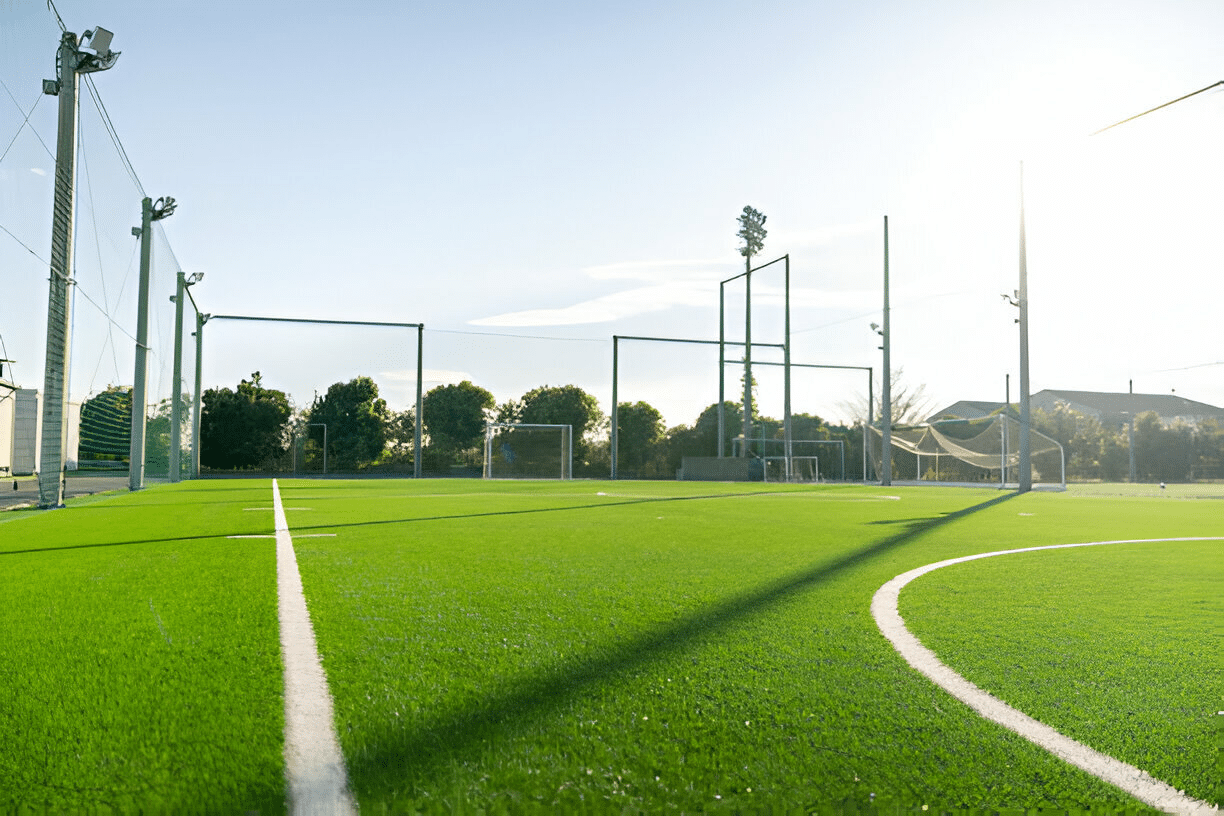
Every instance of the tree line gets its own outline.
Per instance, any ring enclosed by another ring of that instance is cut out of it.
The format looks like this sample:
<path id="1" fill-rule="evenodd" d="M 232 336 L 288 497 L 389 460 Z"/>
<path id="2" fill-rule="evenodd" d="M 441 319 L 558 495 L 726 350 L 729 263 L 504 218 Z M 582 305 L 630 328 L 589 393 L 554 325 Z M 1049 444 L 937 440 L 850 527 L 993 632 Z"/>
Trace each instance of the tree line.
<path id="1" fill-rule="evenodd" d="M 328 472 L 409 473 L 415 464 L 415 414 L 412 409 L 396 412 L 388 407 L 373 379 L 364 376 L 332 385 L 306 408 L 296 411 L 285 392 L 267 387 L 259 371 L 233 388 L 211 388 L 202 393 L 200 467 L 214 471 L 322 471 L 324 455 Z M 438 386 L 422 395 L 422 471 L 432 475 L 478 475 L 483 464 L 485 426 L 489 422 L 570 425 L 573 429 L 575 476 L 607 477 L 611 468 L 609 420 L 594 396 L 575 385 L 541 386 L 500 404 L 489 391 L 470 381 Z M 715 456 L 718 450 L 718 403 L 706 407 L 691 425 L 666 426 L 661 413 L 646 401 L 619 404 L 618 474 L 624 478 L 673 479 L 685 456 Z M 815 415 L 797 414 L 791 419 L 794 439 L 844 439 L 847 443 L 846 478 L 861 478 L 859 454 L 862 437 L 860 427 L 831 426 Z M 723 446 L 728 455 L 742 427 L 742 405 L 726 402 Z M 754 417 L 754 438 L 782 439 L 783 422 L 769 417 Z"/>

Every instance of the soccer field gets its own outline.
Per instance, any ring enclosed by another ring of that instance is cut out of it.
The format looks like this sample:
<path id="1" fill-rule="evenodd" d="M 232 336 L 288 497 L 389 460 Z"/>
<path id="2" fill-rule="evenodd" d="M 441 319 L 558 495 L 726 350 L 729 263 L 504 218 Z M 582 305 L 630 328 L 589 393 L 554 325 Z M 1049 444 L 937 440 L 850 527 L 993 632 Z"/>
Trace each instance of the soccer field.
<path id="1" fill-rule="evenodd" d="M 944 559 L 997 550 L 1102 540 L 1224 536 L 1224 507 L 1212 500 L 913 488 L 616 482 L 280 481 L 279 487 L 327 680 L 351 790 L 363 812 L 683 812 L 823 808 L 854 811 L 1146 809 L 1134 798 L 980 716 L 910 667 L 877 628 L 870 611 L 872 595 L 895 575 Z M 51 513 L 19 512 L 0 516 L 0 673 L 0 725 L 7 737 L 0 768 L 0 806 L 280 812 L 285 808 L 284 706 L 270 481 L 191 482 L 91 500 Z M 1218 633 L 1224 557 L 1220 540 L 1117 545 L 1006 556 L 947 567 L 913 582 L 899 596 L 910 629 L 965 678 L 1073 738 L 1146 771 L 1198 799 L 1219 804 L 1216 716 L 1222 696 Z"/>

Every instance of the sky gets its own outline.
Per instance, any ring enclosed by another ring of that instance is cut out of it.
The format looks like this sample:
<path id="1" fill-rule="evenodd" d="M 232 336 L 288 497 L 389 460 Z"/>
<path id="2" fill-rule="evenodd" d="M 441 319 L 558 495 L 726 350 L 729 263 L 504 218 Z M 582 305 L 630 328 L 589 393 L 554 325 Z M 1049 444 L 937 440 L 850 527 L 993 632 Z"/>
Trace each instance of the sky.
<path id="1" fill-rule="evenodd" d="M 110 29 L 118 64 L 90 78 L 135 174 L 127 171 L 88 88 L 82 88 L 72 382 L 74 400 L 132 380 L 137 259 L 131 228 L 139 223 L 141 195 L 175 197 L 178 210 L 156 227 L 153 378 L 166 391 L 174 272 L 205 273 L 190 294 L 205 314 L 424 324 L 424 390 L 469 378 L 504 402 L 541 385 L 579 384 L 610 410 L 614 335 L 718 340 L 720 282 L 744 271 L 735 219 L 747 204 L 768 216 L 760 262 L 789 257 L 792 361 L 793 410 L 847 422 L 868 385 L 867 369 L 879 394 L 884 265 L 884 219 L 888 217 L 892 363 L 932 412 L 958 400 L 999 400 L 1020 394 L 1017 313 L 1001 296 L 1018 288 L 1020 197 L 1025 196 L 1032 388 L 1169 393 L 1224 406 L 1224 352 L 1217 314 L 1224 297 L 1219 224 L 1224 213 L 1224 85 L 1096 136 L 1096 130 L 1224 79 L 1218 44 L 1224 8 L 1217 0 L 835 2 L 448 2 L 175 2 L 55 0 L 67 30 Z M 60 28 L 44 0 L 0 0 L 0 275 L 0 333 L 8 376 L 24 387 L 42 388 L 57 100 L 39 92 L 52 75 Z M 415 392 L 417 329 L 323 326 L 213 319 L 204 328 L 203 387 L 233 386 L 256 371 L 303 406 L 334 382 L 371 375 L 393 409 L 409 408 Z M 717 347 L 633 340 L 618 343 L 619 401 L 649 401 L 671 425 L 688 424 L 719 396 Z M 752 274 L 753 342 L 784 343 L 782 263 Z M 782 416 L 781 368 L 754 366 L 762 412 Z M 724 286 L 726 339 L 744 340 L 744 280 Z M 724 393 L 739 399 L 739 348 L 729 351 Z M 762 344 L 753 360 L 780 363 L 780 349 Z"/>

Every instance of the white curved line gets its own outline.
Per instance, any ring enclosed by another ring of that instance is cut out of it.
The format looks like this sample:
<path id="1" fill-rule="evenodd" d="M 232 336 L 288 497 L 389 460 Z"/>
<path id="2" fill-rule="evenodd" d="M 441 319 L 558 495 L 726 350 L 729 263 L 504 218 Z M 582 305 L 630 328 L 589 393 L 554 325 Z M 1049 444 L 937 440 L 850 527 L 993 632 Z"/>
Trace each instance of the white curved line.
<path id="1" fill-rule="evenodd" d="M 916 578 L 943 567 L 988 557 L 1034 551 L 1126 543 L 1150 543 L 1170 541 L 1207 541 L 1224 540 L 1220 537 L 1187 537 L 1181 538 L 1121 540 L 1033 547 L 984 553 L 941 561 L 920 567 L 897 576 L 882 586 L 873 597 L 870 609 L 879 629 L 911 666 L 989 720 L 1000 724 L 1064 760 L 1113 785 L 1149 805 L 1170 813 L 1204 815 L 1219 812 L 1215 805 L 1189 797 L 1142 770 L 1101 753 L 1060 733 L 992 696 L 946 666 L 908 630 L 898 611 L 900 590 Z"/>

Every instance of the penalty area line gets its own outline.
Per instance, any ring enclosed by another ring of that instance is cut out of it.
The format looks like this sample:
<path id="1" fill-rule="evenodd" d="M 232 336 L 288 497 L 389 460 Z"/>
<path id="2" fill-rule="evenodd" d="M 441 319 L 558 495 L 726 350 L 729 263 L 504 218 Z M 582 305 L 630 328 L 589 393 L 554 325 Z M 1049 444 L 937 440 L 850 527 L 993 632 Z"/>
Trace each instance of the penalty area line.
<path id="1" fill-rule="evenodd" d="M 1170 813 L 1200 815 L 1219 814 L 1214 805 L 1188 796 L 1140 769 L 1097 751 L 1064 735 L 996 698 L 951 669 L 909 631 L 898 611 L 899 592 L 916 578 L 943 567 L 984 558 L 1025 552 L 1116 544 L 1223 540 L 1219 537 L 1188 537 L 1182 538 L 1121 540 L 1032 547 L 984 553 L 932 563 L 901 574 L 884 584 L 872 597 L 871 612 L 881 632 L 912 667 L 985 718 L 1001 725 L 1067 762 L 1126 792 L 1148 805 Z"/>
<path id="2" fill-rule="evenodd" d="M 346 771 L 334 727 L 333 703 L 319 656 L 303 592 L 299 570 L 276 479 L 272 484 L 277 558 L 278 607 L 284 668 L 285 736 L 284 757 L 290 814 L 357 814 L 357 808 L 348 788 Z"/>

